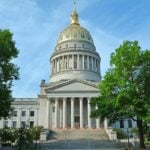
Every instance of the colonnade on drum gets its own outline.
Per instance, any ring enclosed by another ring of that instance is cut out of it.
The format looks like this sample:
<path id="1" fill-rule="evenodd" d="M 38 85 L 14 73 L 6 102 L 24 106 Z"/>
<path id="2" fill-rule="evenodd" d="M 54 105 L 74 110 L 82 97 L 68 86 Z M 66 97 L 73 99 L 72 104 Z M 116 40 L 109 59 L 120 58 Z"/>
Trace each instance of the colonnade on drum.
<path id="1" fill-rule="evenodd" d="M 91 98 L 79 97 L 71 97 L 67 98 L 65 97 L 63 98 L 52 98 L 47 101 L 47 127 L 50 128 L 99 128 L 100 126 L 100 120 L 99 118 L 93 119 L 90 118 L 90 114 L 93 109 L 97 109 L 90 105 Z"/>

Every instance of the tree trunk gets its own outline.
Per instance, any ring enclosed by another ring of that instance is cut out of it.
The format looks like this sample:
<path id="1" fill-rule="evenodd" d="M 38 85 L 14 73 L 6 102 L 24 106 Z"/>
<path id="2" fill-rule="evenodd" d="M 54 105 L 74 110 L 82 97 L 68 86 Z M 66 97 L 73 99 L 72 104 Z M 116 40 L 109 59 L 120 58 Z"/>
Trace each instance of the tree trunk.
<path id="1" fill-rule="evenodd" d="M 144 139 L 143 126 L 143 122 L 140 118 L 138 121 L 137 119 L 137 123 L 139 135 L 140 144 L 140 148 L 145 148 Z"/>

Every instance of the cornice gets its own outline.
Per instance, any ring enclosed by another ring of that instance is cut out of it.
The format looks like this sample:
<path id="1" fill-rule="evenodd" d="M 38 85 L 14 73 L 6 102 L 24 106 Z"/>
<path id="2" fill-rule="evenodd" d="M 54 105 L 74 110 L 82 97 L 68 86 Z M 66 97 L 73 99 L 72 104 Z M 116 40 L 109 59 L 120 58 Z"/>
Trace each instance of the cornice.
<path id="1" fill-rule="evenodd" d="M 76 82 L 82 83 L 93 87 L 98 89 L 98 84 L 96 83 L 85 80 L 84 80 L 72 79 L 74 80 L 69 80 L 65 82 L 58 84 L 55 85 L 50 87 L 47 89 L 45 89 L 46 92 L 50 90 L 53 90 L 66 85 Z"/>

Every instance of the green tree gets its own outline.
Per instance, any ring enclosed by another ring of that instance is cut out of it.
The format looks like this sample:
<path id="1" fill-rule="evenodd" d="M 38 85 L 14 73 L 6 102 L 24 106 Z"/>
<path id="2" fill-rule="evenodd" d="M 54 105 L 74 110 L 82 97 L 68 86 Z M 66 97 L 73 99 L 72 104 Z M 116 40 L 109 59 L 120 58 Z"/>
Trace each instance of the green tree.
<path id="1" fill-rule="evenodd" d="M 18 56 L 18 51 L 16 47 L 15 48 L 15 43 L 12 38 L 13 34 L 8 30 L 0 30 L 0 118 L 4 117 L 8 117 L 10 115 L 11 105 L 12 99 L 13 101 L 12 95 L 12 91 L 11 89 L 13 80 L 17 80 L 19 75 L 18 71 L 18 67 L 11 61 Z"/>
<path id="2" fill-rule="evenodd" d="M 32 147 L 33 142 L 33 138 L 31 133 L 29 129 L 25 128 L 20 128 L 18 131 L 18 138 L 16 140 L 16 146 L 17 150 L 28 150 L 26 149 L 30 150 Z"/>
<path id="3" fill-rule="evenodd" d="M 90 116 L 95 117 L 101 116 L 101 119 L 108 118 L 112 122 L 119 121 L 117 120 L 123 119 L 130 118 L 137 122 L 138 132 L 139 130 L 140 147 L 143 148 L 145 147 L 144 143 L 143 128 L 144 123 L 149 123 L 150 99 L 150 51 L 148 50 L 142 51 L 137 41 L 129 42 L 131 41 L 125 41 L 120 47 L 115 50 L 115 53 L 112 52 L 110 62 L 111 68 L 107 71 L 104 77 L 99 86 L 100 90 L 100 96 L 93 99 L 92 105 L 97 105 L 98 109 L 92 112 Z"/>

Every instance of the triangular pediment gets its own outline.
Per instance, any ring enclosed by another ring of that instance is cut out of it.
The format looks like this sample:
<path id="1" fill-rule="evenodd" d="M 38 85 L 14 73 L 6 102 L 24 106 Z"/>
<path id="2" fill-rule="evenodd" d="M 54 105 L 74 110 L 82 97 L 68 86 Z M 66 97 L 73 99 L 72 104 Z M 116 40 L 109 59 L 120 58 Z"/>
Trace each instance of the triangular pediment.
<path id="1" fill-rule="evenodd" d="M 79 80 L 71 80 L 58 84 L 55 85 L 46 89 L 46 92 L 51 91 L 69 91 L 67 92 L 72 91 L 99 91 L 99 90 L 96 83 L 91 82 L 87 81 Z"/>

